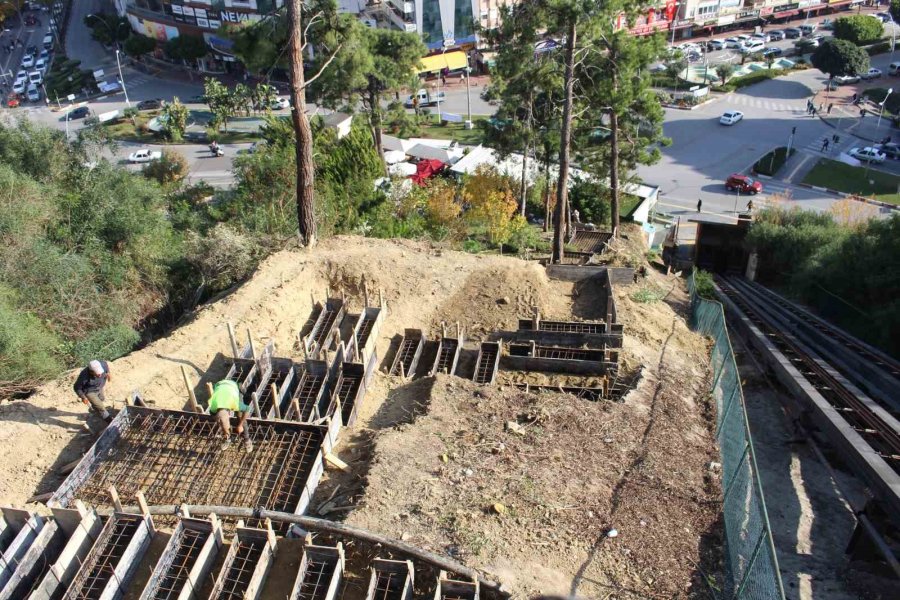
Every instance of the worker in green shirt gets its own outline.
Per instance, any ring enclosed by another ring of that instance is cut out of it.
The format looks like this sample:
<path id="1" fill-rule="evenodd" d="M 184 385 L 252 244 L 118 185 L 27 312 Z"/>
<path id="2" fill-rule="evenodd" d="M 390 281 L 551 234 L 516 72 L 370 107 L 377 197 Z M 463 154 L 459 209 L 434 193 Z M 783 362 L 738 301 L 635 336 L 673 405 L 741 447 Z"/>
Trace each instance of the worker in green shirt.
<path id="1" fill-rule="evenodd" d="M 240 412 L 240 419 L 236 428 L 236 433 L 243 436 L 246 448 L 249 453 L 253 448 L 249 433 L 249 427 L 245 424 L 250 412 L 250 407 L 242 402 L 240 389 L 236 382 L 229 380 L 222 380 L 215 384 L 208 406 L 208 412 L 216 417 L 223 431 L 227 446 L 231 441 L 231 418 Z"/>

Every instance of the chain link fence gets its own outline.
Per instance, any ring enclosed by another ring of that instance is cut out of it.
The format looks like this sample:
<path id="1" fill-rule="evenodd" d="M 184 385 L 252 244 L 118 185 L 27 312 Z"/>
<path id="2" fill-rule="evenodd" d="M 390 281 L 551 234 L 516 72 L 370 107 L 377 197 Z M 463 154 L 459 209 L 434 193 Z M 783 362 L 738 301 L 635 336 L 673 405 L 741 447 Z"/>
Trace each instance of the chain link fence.
<path id="1" fill-rule="evenodd" d="M 716 433 L 721 452 L 723 501 L 725 579 L 722 592 L 725 599 L 784 600 L 784 593 L 746 413 L 740 378 L 726 326 L 722 304 L 701 298 L 697 292 L 695 278 L 693 272 L 688 279 L 691 302 L 691 327 L 714 340 L 710 366 L 713 376 L 711 390 L 717 408 Z"/>

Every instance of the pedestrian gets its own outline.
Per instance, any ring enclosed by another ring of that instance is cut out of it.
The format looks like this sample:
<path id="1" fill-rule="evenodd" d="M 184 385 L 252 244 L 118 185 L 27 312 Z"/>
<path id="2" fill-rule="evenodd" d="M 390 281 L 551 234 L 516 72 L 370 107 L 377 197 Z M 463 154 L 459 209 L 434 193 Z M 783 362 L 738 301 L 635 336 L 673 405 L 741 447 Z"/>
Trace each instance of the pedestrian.
<path id="1" fill-rule="evenodd" d="M 827 114 L 830 115 L 833 107 L 833 103 L 829 103 L 827 109 Z"/>
<path id="2" fill-rule="evenodd" d="M 865 108 L 861 108 L 860 111 L 860 118 L 864 118 L 866 116 L 866 112 L 867 112 Z"/>
<path id="3" fill-rule="evenodd" d="M 90 410 L 97 413 L 108 424 L 112 419 L 105 405 L 105 398 L 103 390 L 107 382 L 111 379 L 109 366 L 107 362 L 102 360 L 92 360 L 79 374 L 73 387 L 75 392 L 84 404 L 88 405 Z"/>
<path id="4" fill-rule="evenodd" d="M 858 97 L 857 93 L 854 93 L 852 96 L 852 102 L 854 105 L 857 101 Z"/>
<path id="5" fill-rule="evenodd" d="M 829 144 L 829 139 L 825 138 L 823 141 L 822 150 L 822 152 L 826 152 L 828 150 Z"/>
<path id="6" fill-rule="evenodd" d="M 825 106 L 824 103 L 820 103 L 819 107 L 818 108 L 818 112 L 820 112 L 820 113 L 824 110 Z"/>
<path id="7" fill-rule="evenodd" d="M 809 100 L 807 100 L 806 110 L 807 114 L 811 114 L 812 110 L 812 102 Z"/>
<path id="8" fill-rule="evenodd" d="M 840 142 L 840 137 L 836 134 L 835 133 L 832 137 L 832 142 L 835 146 L 836 145 Z"/>
<path id="9" fill-rule="evenodd" d="M 573 211 L 573 218 L 575 223 L 580 223 L 580 213 L 577 209 Z"/>
<path id="10" fill-rule="evenodd" d="M 747 212 L 751 212 L 753 209 L 753 203 L 752 199 L 748 201 L 747 206 Z"/>
<path id="11" fill-rule="evenodd" d="M 242 402 L 240 390 L 236 382 L 229 380 L 222 380 L 215 384 L 212 395 L 209 400 L 208 409 L 209 414 L 214 415 L 218 422 L 224 435 L 226 448 L 231 442 L 231 418 L 240 412 L 240 418 L 235 430 L 237 434 L 243 436 L 246 451 L 251 452 L 253 448 L 249 433 L 249 427 L 245 425 L 250 412 L 250 407 Z"/>
<path id="12" fill-rule="evenodd" d="M 698 199 L 697 206 L 697 211 L 698 213 L 702 212 L 702 199 Z"/>

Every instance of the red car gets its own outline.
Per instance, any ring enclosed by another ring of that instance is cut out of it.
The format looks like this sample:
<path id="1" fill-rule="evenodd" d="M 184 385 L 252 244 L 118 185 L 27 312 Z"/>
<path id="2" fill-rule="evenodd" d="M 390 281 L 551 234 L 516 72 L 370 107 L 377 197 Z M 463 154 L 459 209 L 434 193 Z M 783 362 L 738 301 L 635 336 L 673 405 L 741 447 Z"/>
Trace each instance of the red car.
<path id="1" fill-rule="evenodd" d="M 739 193 L 750 194 L 759 194 L 762 190 L 762 185 L 760 182 L 742 174 L 733 174 L 728 177 L 725 183 L 725 186 L 728 191 L 738 191 Z"/>

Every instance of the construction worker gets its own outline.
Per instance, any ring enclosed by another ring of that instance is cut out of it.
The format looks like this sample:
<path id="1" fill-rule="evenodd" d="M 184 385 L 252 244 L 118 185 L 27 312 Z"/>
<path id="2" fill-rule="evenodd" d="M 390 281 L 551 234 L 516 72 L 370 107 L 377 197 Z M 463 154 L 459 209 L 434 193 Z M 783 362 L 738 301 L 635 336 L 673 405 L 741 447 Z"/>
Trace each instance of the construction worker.
<path id="1" fill-rule="evenodd" d="M 249 433 L 249 428 L 245 425 L 250 413 L 250 407 L 242 402 L 240 389 L 236 382 L 229 380 L 222 380 L 215 384 L 212 395 L 209 401 L 208 410 L 209 414 L 215 415 L 222 429 L 227 445 L 231 443 L 231 417 L 240 412 L 240 419 L 236 429 L 236 433 L 243 436 L 247 452 L 251 452 L 253 448 Z"/>
<path id="2" fill-rule="evenodd" d="M 107 382 L 111 379 L 109 366 L 107 362 L 102 360 L 92 360 L 79 374 L 73 387 L 75 392 L 84 404 L 88 405 L 90 410 L 97 413 L 108 424 L 112 419 L 105 405 L 103 390 Z"/>

